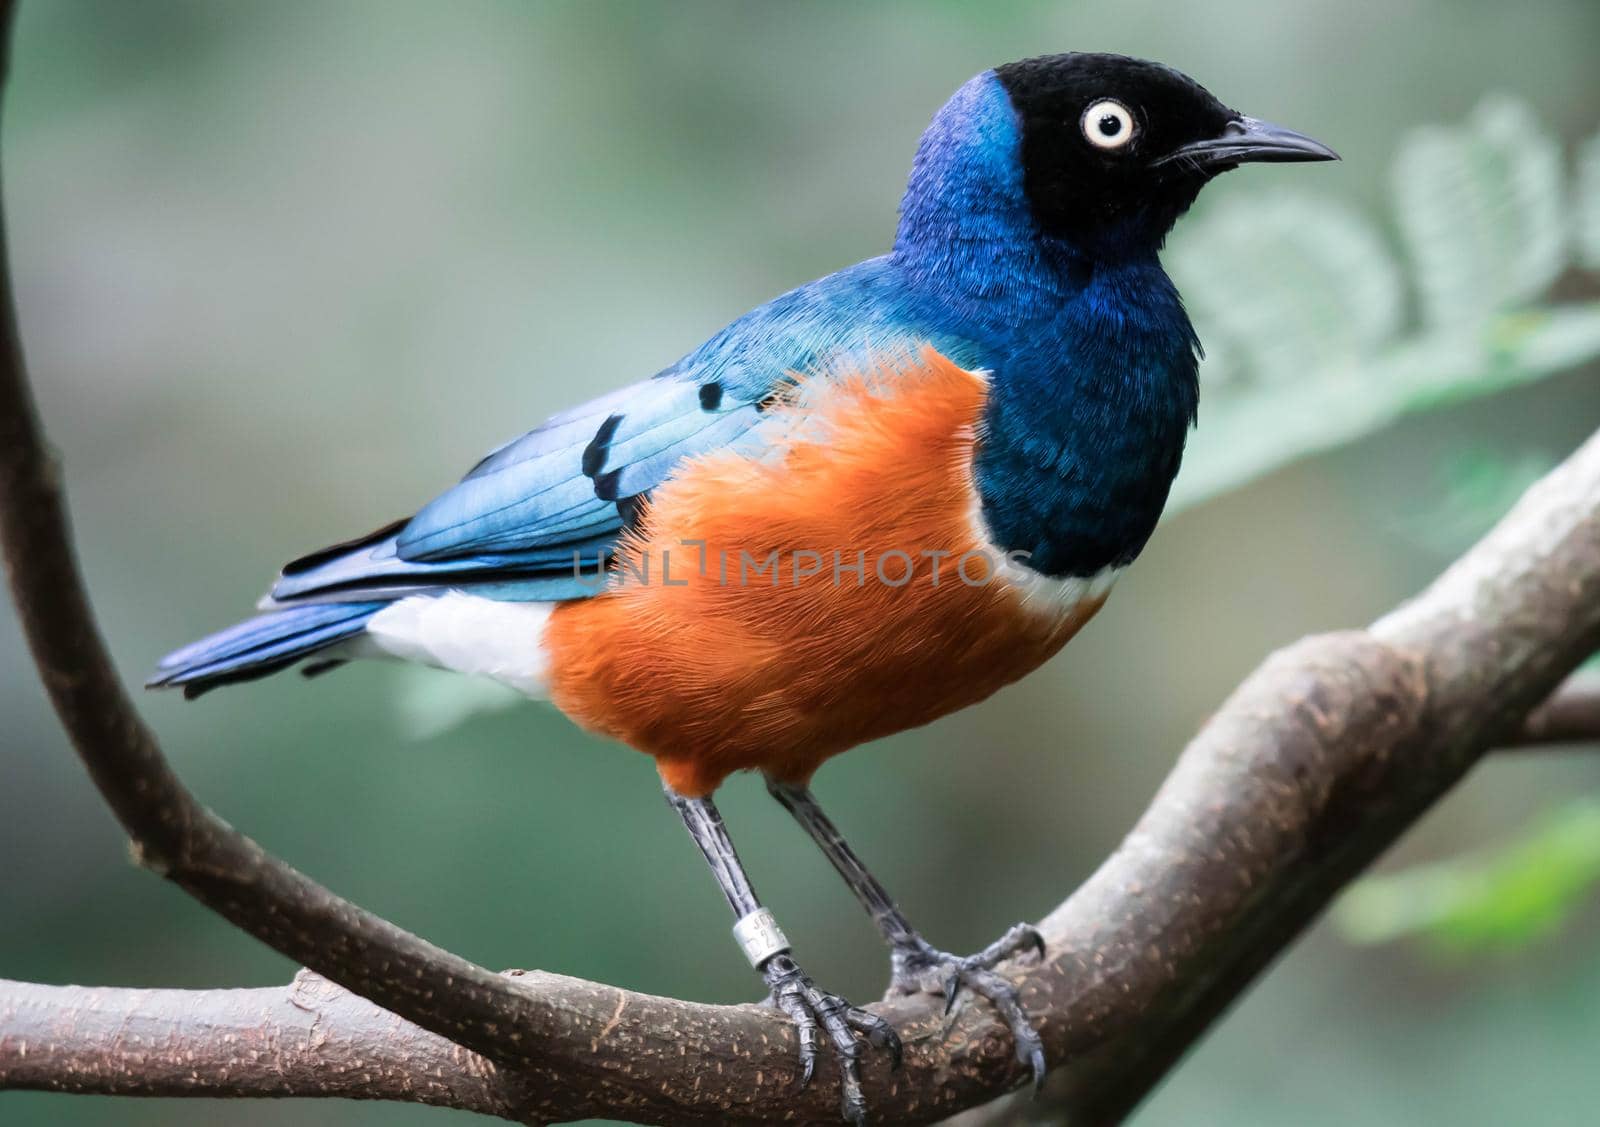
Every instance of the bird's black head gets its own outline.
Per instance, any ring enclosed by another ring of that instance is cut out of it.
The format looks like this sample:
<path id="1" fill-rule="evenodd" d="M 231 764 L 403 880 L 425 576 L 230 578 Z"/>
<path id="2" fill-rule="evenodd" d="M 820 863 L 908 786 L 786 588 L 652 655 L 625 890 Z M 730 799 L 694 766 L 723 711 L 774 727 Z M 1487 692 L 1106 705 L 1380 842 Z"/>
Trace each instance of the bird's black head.
<path id="1" fill-rule="evenodd" d="M 1028 59 L 998 67 L 994 72 L 1020 119 L 1024 189 L 1035 219 L 1045 231 L 1066 238 L 1087 249 L 1110 239 L 1152 240 L 1157 245 L 1210 178 L 1246 162 L 1337 160 L 1335 152 L 1304 135 L 1245 116 L 1227 106 L 1186 75 L 1157 63 L 1111 54 L 1069 53 Z"/>

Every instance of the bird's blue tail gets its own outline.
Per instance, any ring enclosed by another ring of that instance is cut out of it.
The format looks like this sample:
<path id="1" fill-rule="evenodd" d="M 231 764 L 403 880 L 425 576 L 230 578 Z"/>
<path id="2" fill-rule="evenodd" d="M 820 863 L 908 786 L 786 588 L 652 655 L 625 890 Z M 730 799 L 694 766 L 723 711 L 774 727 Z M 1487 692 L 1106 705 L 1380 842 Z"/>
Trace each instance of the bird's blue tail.
<path id="1" fill-rule="evenodd" d="M 329 603 L 294 606 L 260 615 L 185 646 L 162 659 L 147 688 L 182 687 L 188 699 L 220 685 L 263 677 L 359 635 L 373 615 L 389 604 L 385 601 L 351 603 Z M 306 667 L 309 675 L 339 663 L 337 657 L 326 663 Z"/>

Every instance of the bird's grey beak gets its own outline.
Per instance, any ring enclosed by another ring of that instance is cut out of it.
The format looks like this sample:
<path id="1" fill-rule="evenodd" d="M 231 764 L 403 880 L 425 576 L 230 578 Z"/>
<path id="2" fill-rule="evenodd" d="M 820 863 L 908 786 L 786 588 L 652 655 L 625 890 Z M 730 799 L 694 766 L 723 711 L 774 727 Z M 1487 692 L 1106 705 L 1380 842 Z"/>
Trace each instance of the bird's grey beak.
<path id="1" fill-rule="evenodd" d="M 1249 162 L 1290 162 L 1340 160 L 1338 154 L 1325 145 L 1299 132 L 1254 118 L 1241 116 L 1227 124 L 1220 135 L 1183 146 L 1155 163 L 1161 165 L 1180 160 L 1195 162 L 1206 168 L 1222 168 Z"/>

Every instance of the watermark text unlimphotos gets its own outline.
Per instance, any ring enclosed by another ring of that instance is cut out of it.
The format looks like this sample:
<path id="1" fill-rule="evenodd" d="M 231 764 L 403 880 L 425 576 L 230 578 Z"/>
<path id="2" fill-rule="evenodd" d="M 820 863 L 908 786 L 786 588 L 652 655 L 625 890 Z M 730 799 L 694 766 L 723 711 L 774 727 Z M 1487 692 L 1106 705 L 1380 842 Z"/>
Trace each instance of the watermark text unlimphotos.
<path id="1" fill-rule="evenodd" d="M 859 587 L 874 583 L 894 588 L 907 586 L 922 573 L 934 588 L 942 582 L 955 582 L 971 587 L 987 587 L 1008 567 L 1014 568 L 1029 561 L 1031 553 L 1022 549 L 1001 553 L 976 548 L 963 553 L 940 549 L 840 550 L 774 549 L 764 555 L 743 550 L 737 552 L 709 549 L 705 540 L 681 540 L 677 557 L 671 547 L 642 553 L 573 553 L 573 578 L 594 589 L 615 581 L 643 586 L 685 587 L 692 583 L 691 575 L 725 586 L 797 587 L 809 581 Z M 930 565 L 924 573 L 921 560 Z"/>

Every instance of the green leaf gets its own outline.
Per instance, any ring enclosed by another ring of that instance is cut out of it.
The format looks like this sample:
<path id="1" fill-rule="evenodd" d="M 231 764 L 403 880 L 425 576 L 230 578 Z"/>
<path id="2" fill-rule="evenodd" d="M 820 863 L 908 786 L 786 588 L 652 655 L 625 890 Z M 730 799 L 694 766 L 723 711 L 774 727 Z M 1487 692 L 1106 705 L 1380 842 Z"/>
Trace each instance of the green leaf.
<path id="1" fill-rule="evenodd" d="M 1401 278 L 1392 257 L 1369 222 L 1349 208 L 1331 201 L 1288 194 L 1262 198 L 1234 197 L 1185 228 L 1167 255 L 1167 265 L 1186 298 L 1203 340 L 1222 339 L 1245 358 L 1260 383 L 1299 379 L 1309 367 L 1329 367 L 1372 352 L 1399 329 L 1403 307 Z"/>
<path id="2" fill-rule="evenodd" d="M 1304 372 L 1300 379 L 1261 385 L 1231 383 L 1202 398 L 1201 417 L 1167 507 L 1168 516 L 1307 455 L 1354 441 L 1405 416 L 1541 379 L 1600 356 L 1600 301 L 1488 316 L 1481 327 L 1400 341 L 1377 356 L 1325 370 Z"/>
<path id="3" fill-rule="evenodd" d="M 1397 216 L 1423 314 L 1421 329 L 1403 337 L 1404 287 L 1400 271 L 1372 225 L 1344 206 L 1304 195 L 1235 198 L 1181 229 L 1168 255 L 1169 268 L 1189 299 L 1198 330 L 1215 355 L 1205 363 L 1201 422 L 1168 505 L 1169 515 L 1303 456 L 1356 440 L 1402 417 L 1543 378 L 1600 358 L 1600 302 L 1581 302 L 1559 307 L 1529 306 L 1564 268 L 1568 247 L 1579 244 L 1600 264 L 1600 136 L 1591 141 L 1581 162 L 1580 217 L 1568 213 L 1559 145 L 1522 102 L 1490 96 L 1458 127 L 1429 127 L 1403 139 L 1395 166 Z"/>
<path id="4" fill-rule="evenodd" d="M 1600 800 L 1584 799 L 1543 814 L 1521 837 L 1498 848 L 1449 861 L 1363 879 L 1349 889 L 1335 907 L 1332 919 L 1347 939 L 1360 944 L 1379 944 L 1406 938 L 1422 939 L 1432 950 L 1457 955 L 1519 948 L 1555 933 L 1580 905 L 1600 878 Z"/>
<path id="5" fill-rule="evenodd" d="M 1536 298 L 1564 266 L 1568 230 L 1560 146 L 1524 103 L 1502 96 L 1485 98 L 1463 127 L 1425 127 L 1402 141 L 1393 174 L 1397 216 L 1405 248 L 1412 263 L 1424 320 L 1436 326 L 1465 321 Z"/>

